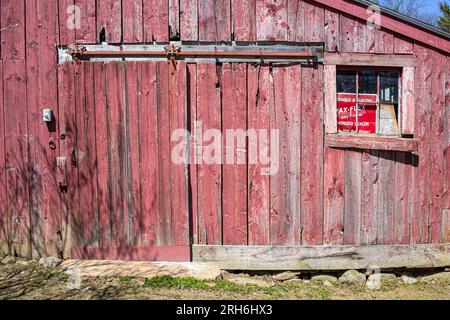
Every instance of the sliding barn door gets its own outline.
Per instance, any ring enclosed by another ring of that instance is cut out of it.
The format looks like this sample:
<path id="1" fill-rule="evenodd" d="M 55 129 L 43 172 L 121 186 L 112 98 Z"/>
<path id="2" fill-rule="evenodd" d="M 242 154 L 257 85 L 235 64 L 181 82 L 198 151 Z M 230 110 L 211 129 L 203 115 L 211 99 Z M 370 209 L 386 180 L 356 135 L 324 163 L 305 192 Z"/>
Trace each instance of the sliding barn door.
<path id="1" fill-rule="evenodd" d="M 191 155 L 196 156 L 196 165 L 190 168 L 190 184 L 192 188 L 192 209 L 194 225 L 193 233 L 195 245 L 313 245 L 322 244 L 323 220 L 323 137 L 322 66 L 285 63 L 271 64 L 224 63 L 218 64 L 205 62 L 188 66 L 189 103 L 192 129 L 202 134 L 191 147 Z M 213 137 L 216 131 L 222 132 L 220 160 L 214 157 L 217 143 Z M 243 144 L 239 137 L 243 130 L 247 135 Z"/>
<path id="2" fill-rule="evenodd" d="M 171 151 L 175 146 L 171 139 L 173 130 L 186 128 L 187 118 L 186 64 L 178 61 L 177 66 L 167 62 L 71 62 L 59 66 L 59 97 L 60 101 L 59 120 L 62 143 L 59 164 L 59 182 L 65 198 L 64 218 L 69 226 L 63 236 L 72 257 L 85 258 L 148 260 L 189 260 L 189 228 L 186 168 L 184 164 L 175 164 L 171 159 Z"/>

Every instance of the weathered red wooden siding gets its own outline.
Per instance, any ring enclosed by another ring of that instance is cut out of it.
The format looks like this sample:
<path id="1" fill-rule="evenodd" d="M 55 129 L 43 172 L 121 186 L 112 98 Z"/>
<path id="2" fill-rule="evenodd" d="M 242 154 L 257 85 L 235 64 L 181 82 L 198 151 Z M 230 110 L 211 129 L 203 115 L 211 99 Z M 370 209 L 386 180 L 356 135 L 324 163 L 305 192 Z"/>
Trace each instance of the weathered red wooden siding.
<path id="1" fill-rule="evenodd" d="M 1 41 L 0 148 L 0 241 L 2 250 L 27 256 L 70 254 L 70 248 L 89 246 L 109 253 L 104 256 L 136 258 L 146 256 L 140 248 L 125 256 L 128 247 L 188 245 L 190 232 L 196 244 L 400 244 L 448 241 L 448 218 L 442 210 L 450 208 L 450 162 L 449 55 L 387 29 L 371 29 L 361 20 L 327 6 L 327 1 L 265 0 L 200 1 L 196 0 L 95 1 L 87 0 L 3 1 L 0 8 Z M 416 58 L 415 84 L 416 116 L 414 135 L 421 141 L 417 154 L 323 148 L 322 103 L 323 70 L 321 66 L 280 66 L 202 63 L 186 65 L 180 62 L 175 71 L 166 63 L 70 63 L 57 66 L 55 46 L 76 43 L 98 44 L 103 27 L 107 43 L 148 43 L 174 40 L 215 42 L 232 41 L 257 41 L 324 42 L 327 51 L 414 54 Z M 273 177 L 260 175 L 261 166 L 249 164 L 234 166 L 194 165 L 187 168 L 170 163 L 170 152 L 175 143 L 169 137 L 175 127 L 191 127 L 194 120 L 201 120 L 206 128 L 280 128 L 282 159 L 279 173 Z M 81 28 L 76 30 L 67 23 L 74 13 L 67 8 L 76 4 L 80 10 Z M 53 128 L 41 121 L 44 107 L 51 107 L 57 120 Z M 67 190 L 59 190 L 58 175 L 67 176 Z M 65 171 L 55 165 L 58 156 L 67 158 Z M 408 35 L 415 29 L 408 27 Z"/>

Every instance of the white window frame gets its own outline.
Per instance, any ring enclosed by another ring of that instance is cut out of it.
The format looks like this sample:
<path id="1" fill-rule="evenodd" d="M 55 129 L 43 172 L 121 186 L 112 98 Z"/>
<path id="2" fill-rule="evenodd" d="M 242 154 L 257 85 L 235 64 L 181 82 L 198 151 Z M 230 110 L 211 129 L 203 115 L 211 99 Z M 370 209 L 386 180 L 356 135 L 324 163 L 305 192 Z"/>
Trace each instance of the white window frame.
<path id="1" fill-rule="evenodd" d="M 414 123 L 415 105 L 414 88 L 415 60 L 413 55 L 374 54 L 348 53 L 326 53 L 324 57 L 324 100 L 325 108 L 324 112 L 325 134 L 338 134 L 337 101 L 336 73 L 338 67 L 365 67 L 369 68 L 373 67 L 402 68 L 401 79 L 400 106 L 399 104 L 401 136 L 414 136 Z M 357 132 L 353 135 L 359 135 Z"/>

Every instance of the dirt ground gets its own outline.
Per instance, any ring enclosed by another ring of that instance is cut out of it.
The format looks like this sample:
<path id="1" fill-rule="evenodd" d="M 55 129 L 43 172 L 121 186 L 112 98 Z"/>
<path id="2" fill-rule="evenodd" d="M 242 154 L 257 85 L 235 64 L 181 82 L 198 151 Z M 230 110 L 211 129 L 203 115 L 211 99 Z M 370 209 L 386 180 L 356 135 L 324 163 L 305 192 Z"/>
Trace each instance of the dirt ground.
<path id="1" fill-rule="evenodd" d="M 209 281 L 202 281 L 190 278 L 186 279 L 177 279 L 169 277 L 162 277 L 150 279 L 136 279 L 128 277 L 100 278 L 83 278 L 80 287 L 76 289 L 68 288 L 69 276 L 55 268 L 45 268 L 34 262 L 19 261 L 15 263 L 6 265 L 0 265 L 0 299 L 75 299 L 79 300 L 104 299 L 190 299 L 198 300 L 211 299 L 229 300 L 240 299 L 246 300 L 259 299 L 267 300 L 282 299 L 308 300 L 337 299 L 409 299 L 418 300 L 427 299 L 450 300 L 450 284 L 448 280 L 440 280 L 429 283 L 422 281 L 409 285 L 403 284 L 399 281 L 385 285 L 378 291 L 372 291 L 363 286 L 353 286 L 338 284 L 330 286 L 306 281 L 284 282 L 275 283 L 269 286 L 248 285 L 238 285 L 227 280 Z M 254 279 L 264 280 L 264 276 L 260 276 Z"/>

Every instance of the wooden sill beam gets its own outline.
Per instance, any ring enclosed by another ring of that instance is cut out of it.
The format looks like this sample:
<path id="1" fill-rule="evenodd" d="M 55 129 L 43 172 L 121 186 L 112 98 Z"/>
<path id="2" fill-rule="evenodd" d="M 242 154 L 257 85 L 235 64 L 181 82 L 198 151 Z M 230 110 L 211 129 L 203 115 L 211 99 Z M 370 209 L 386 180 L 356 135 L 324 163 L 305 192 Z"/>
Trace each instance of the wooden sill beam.
<path id="1" fill-rule="evenodd" d="M 193 245 L 193 262 L 205 262 L 218 263 L 221 269 L 230 270 L 261 270 L 282 271 L 286 270 L 311 271 L 343 270 L 356 269 L 364 270 L 371 267 L 377 267 L 381 269 L 400 268 L 436 268 L 450 266 L 450 244 L 434 244 L 430 245 L 400 245 L 348 246 L 217 246 Z"/>
<path id="2" fill-rule="evenodd" d="M 366 149 L 375 150 L 397 151 L 408 152 L 413 152 L 418 151 L 419 145 L 419 139 L 409 139 L 396 137 L 374 136 L 353 135 L 341 134 L 327 134 L 325 137 L 325 147 L 340 148 Z"/>
<path id="3" fill-rule="evenodd" d="M 406 67 L 414 67 L 415 63 L 414 55 L 405 55 L 383 54 L 350 53 L 325 53 L 324 58 L 324 65 L 351 66 L 356 66 L 379 67 L 401 68 Z"/>

